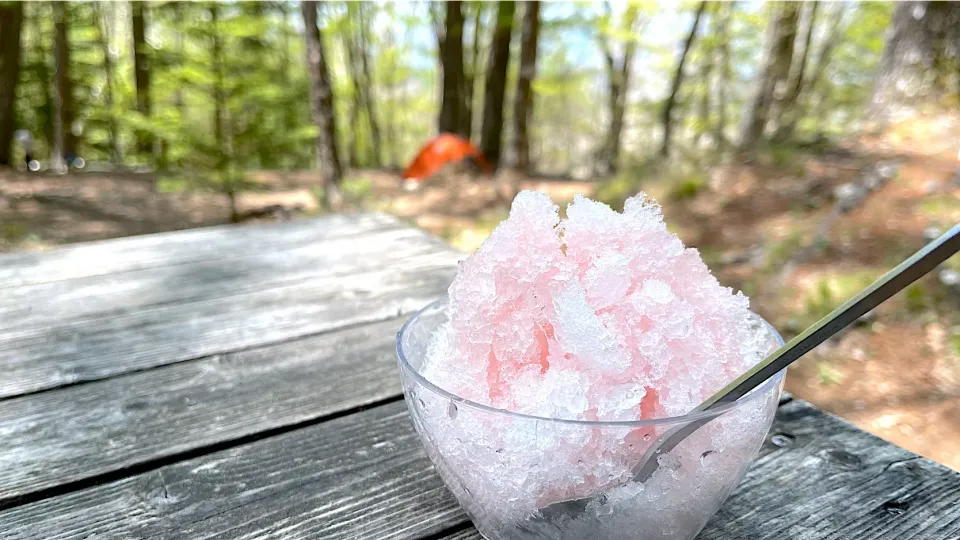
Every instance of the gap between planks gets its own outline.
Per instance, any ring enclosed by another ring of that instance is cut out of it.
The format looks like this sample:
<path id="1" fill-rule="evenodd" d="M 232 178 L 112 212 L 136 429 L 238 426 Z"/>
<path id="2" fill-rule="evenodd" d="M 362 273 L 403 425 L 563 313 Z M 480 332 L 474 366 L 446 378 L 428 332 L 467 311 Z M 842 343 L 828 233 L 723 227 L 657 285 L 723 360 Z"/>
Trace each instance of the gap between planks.
<path id="1" fill-rule="evenodd" d="M 0 365 L 5 365 L 6 378 L 0 381 L 0 396 L 16 395 L 86 380 L 96 380 L 135 370 L 292 339 L 353 324 L 380 320 L 415 311 L 443 294 L 456 270 L 450 252 L 398 260 L 390 269 L 338 277 L 322 277 L 288 286 L 259 291 L 232 298 L 221 298 L 144 310 L 124 316 L 73 322 L 50 328 L 0 332 Z"/>
<path id="2" fill-rule="evenodd" d="M 11 505 L 9 501 L 44 498 L 30 493 L 54 489 L 63 483 L 81 487 L 95 477 L 99 483 L 125 475 L 116 471 L 150 467 L 171 461 L 170 455 L 193 455 L 259 438 L 258 432 L 275 433 L 312 424 L 373 403 L 386 403 L 401 397 L 395 350 L 395 335 L 404 319 L 397 318 L 267 346 L 175 364 L 62 389 L 0 402 L 0 431 L 8 444 L 0 448 L 0 461 L 9 465 L 0 469 L 0 507 Z"/>
<path id="3" fill-rule="evenodd" d="M 309 427 L 165 467 L 155 471 L 0 512 L 0 526 L 13 540 L 42 537 L 60 540 L 98 536 L 114 538 L 168 538 L 176 536 L 242 540 L 273 537 L 290 539 L 419 538 L 475 539 L 464 515 L 429 464 L 403 404 L 397 401 Z M 771 540 L 786 537 L 808 540 L 851 538 L 866 530 L 870 538 L 905 540 L 954 540 L 960 531 L 960 475 L 883 441 L 795 399 L 779 409 L 773 432 L 790 434 L 792 443 L 783 447 L 768 440 L 739 488 L 698 538 Z M 904 512 L 884 512 L 885 503 L 906 499 L 910 505 Z"/>

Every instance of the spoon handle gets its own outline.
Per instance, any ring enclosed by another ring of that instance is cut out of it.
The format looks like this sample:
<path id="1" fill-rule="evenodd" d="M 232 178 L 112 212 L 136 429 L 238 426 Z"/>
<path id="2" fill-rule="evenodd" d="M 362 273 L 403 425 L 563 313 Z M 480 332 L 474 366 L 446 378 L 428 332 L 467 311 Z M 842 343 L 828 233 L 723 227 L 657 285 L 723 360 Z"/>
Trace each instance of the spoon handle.
<path id="1" fill-rule="evenodd" d="M 838 332 L 930 271 L 960 250 L 960 224 L 958 224 L 880 278 L 858 294 L 841 305 L 698 406 L 693 412 L 708 410 L 737 400 Z M 658 457 L 674 448 L 680 442 L 714 417 L 708 417 L 679 426 L 667 432 L 649 449 L 638 467 L 634 469 L 634 480 L 643 482 L 658 468 Z"/>

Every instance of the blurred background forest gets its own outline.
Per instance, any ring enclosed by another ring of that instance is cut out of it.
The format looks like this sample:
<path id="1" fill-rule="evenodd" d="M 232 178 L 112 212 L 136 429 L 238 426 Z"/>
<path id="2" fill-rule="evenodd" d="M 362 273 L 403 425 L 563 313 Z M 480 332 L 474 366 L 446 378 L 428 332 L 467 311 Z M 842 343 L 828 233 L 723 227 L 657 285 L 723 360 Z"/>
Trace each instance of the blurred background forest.
<path id="1" fill-rule="evenodd" d="M 615 206 L 641 190 L 659 199 L 672 229 L 700 252 L 723 283 L 747 292 L 756 310 L 789 337 L 827 312 L 960 218 L 960 2 L 689 2 L 668 4 L 612 2 L 463 2 L 365 3 L 341 2 L 0 2 L 0 252 L 46 249 L 59 244 L 233 222 L 290 219 L 336 211 L 376 210 L 395 214 L 471 252 L 505 215 L 512 195 L 520 188 L 547 190 L 560 205 L 580 192 Z M 960 470 L 960 262 L 956 257 L 791 369 L 788 390 L 889 440 Z M 403 172 L 424 144 L 440 133 L 453 133 L 477 146 L 494 171 L 459 162 L 404 186 Z"/>

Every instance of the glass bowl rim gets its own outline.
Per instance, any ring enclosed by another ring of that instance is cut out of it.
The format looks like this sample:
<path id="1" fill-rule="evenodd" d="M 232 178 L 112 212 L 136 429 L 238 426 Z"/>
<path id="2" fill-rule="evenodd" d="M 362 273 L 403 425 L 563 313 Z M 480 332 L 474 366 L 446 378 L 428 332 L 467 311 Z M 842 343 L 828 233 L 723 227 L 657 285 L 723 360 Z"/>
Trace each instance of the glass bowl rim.
<path id="1" fill-rule="evenodd" d="M 780 383 L 786 370 L 781 371 L 761 385 L 735 401 L 708 410 L 693 412 L 679 416 L 630 421 L 596 421 L 546 417 L 516 412 L 479 403 L 457 395 L 438 386 L 427 379 L 410 364 L 403 350 L 402 339 L 411 326 L 427 311 L 448 303 L 448 298 L 442 298 L 428 304 L 409 317 L 398 332 L 396 338 L 396 351 L 402 370 L 406 370 L 416 382 L 435 394 L 458 404 L 489 413 L 500 414 L 522 419 L 571 425 L 595 427 L 632 428 L 687 423 L 697 420 L 719 416 L 733 409 L 743 406 L 764 396 L 768 390 Z M 775 328 L 763 318 L 751 311 L 751 315 L 763 324 L 770 332 L 778 348 L 784 345 L 783 338 Z"/>

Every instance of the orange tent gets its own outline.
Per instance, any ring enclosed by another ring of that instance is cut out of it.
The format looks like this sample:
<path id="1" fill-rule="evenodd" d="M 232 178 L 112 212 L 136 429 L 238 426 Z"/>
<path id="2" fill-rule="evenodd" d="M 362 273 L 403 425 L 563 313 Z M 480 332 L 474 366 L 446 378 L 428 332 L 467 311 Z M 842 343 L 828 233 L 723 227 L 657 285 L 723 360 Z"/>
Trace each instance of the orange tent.
<path id="1" fill-rule="evenodd" d="M 491 173 L 493 168 L 477 147 L 462 137 L 449 133 L 442 133 L 426 143 L 403 174 L 403 179 L 419 181 L 428 178 L 448 164 L 459 162 L 467 158 L 471 158 L 486 172 Z"/>

